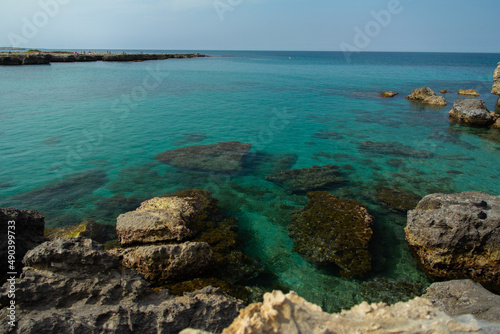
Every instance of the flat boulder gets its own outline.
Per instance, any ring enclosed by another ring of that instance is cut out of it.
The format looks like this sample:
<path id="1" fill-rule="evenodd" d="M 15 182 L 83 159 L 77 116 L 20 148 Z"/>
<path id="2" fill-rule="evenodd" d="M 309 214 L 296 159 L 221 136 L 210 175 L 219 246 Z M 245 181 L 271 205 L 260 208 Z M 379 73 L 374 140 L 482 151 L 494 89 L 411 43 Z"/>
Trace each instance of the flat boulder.
<path id="1" fill-rule="evenodd" d="M 421 266 L 428 274 L 434 277 L 444 279 L 452 279 L 469 278 L 496 292 L 500 291 L 500 197 L 481 192 L 465 192 L 454 194 L 434 194 L 426 196 L 420 201 L 415 209 L 408 212 L 407 225 L 405 229 L 406 237 L 410 247 Z"/>
<path id="2" fill-rule="evenodd" d="M 476 97 L 481 95 L 477 92 L 477 91 L 473 89 L 469 89 L 463 90 L 462 89 L 458 91 L 458 95 L 463 95 Z"/>
<path id="3" fill-rule="evenodd" d="M 371 255 L 367 249 L 373 233 L 371 227 L 375 219 L 362 204 L 356 201 L 340 198 L 323 191 L 308 192 L 309 203 L 305 207 L 294 212 L 291 217 L 291 223 L 288 228 L 291 236 L 295 243 L 293 250 L 301 254 L 306 260 L 322 266 L 336 264 L 340 269 L 341 275 L 345 277 L 360 277 L 371 270 Z"/>
<path id="4" fill-rule="evenodd" d="M 380 96 L 384 98 L 391 98 L 399 94 L 399 93 L 391 91 L 385 91 L 387 92 L 380 93 Z"/>
<path id="5" fill-rule="evenodd" d="M 425 98 L 422 102 L 423 104 L 437 106 L 446 106 L 447 104 L 447 103 L 444 97 L 440 96 L 432 96 Z"/>
<path id="6" fill-rule="evenodd" d="M 217 144 L 189 146 L 167 151 L 157 155 L 156 159 L 166 164 L 181 168 L 204 171 L 215 172 L 237 172 L 243 169 L 243 159 L 251 147 L 251 144 L 234 141 L 230 142 L 222 142 Z"/>
<path id="7" fill-rule="evenodd" d="M 291 192 L 302 193 L 314 190 L 325 189 L 346 181 L 342 176 L 342 173 L 340 167 L 333 165 L 327 165 L 323 166 L 314 166 L 309 168 L 299 169 L 294 169 L 266 176 L 266 180 L 276 183 L 284 187 Z"/>
<path id="8" fill-rule="evenodd" d="M 486 106 L 483 100 L 473 99 L 456 100 L 453 107 L 453 108 L 449 113 L 449 119 L 456 122 L 471 126 L 480 127 L 488 127 L 495 123 L 496 118 L 494 113 L 490 112 Z"/>
<path id="9" fill-rule="evenodd" d="M 419 101 L 423 101 L 427 98 L 431 97 L 432 96 L 436 96 L 435 92 L 430 88 L 428 87 L 424 87 L 413 90 L 411 94 L 406 97 L 407 100 Z"/>
<path id="10" fill-rule="evenodd" d="M 212 258 L 212 251 L 207 243 L 199 242 L 187 242 L 180 244 L 156 245 L 129 247 L 131 248 L 119 248 L 109 251 L 120 259 L 123 266 L 143 273 L 148 280 L 157 280 L 176 279 L 180 278 L 185 279 L 192 276 L 201 274 L 205 268 L 209 265 Z"/>

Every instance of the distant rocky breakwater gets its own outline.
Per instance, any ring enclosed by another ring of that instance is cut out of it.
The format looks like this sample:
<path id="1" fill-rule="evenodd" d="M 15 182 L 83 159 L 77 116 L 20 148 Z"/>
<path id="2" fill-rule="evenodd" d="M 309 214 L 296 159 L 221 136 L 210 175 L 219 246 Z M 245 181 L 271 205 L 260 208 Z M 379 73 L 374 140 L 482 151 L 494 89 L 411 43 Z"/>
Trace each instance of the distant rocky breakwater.
<path id="1" fill-rule="evenodd" d="M 104 61 L 127 62 L 136 62 L 152 60 L 178 59 L 204 57 L 208 56 L 199 53 L 189 54 L 158 54 L 114 53 L 78 53 L 50 52 L 28 53 L 16 53 L 0 52 L 0 65 L 43 65 L 58 62 L 87 62 Z"/>

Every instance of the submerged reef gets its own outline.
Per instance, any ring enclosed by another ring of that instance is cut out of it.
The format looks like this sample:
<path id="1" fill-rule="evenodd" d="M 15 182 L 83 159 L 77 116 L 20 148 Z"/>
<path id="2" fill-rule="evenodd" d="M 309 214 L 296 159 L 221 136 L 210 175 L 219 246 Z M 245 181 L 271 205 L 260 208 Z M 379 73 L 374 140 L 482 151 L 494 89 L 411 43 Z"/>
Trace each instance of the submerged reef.
<path id="1" fill-rule="evenodd" d="M 410 146 L 406 145 L 396 142 L 381 142 L 365 141 L 359 145 L 359 150 L 365 153 L 369 154 L 392 155 L 402 157 L 406 157 L 426 159 L 432 158 L 434 155 L 432 152 L 424 150 L 416 150 Z"/>
<path id="2" fill-rule="evenodd" d="M 293 250 L 301 254 L 309 261 L 322 266 L 334 264 L 341 269 L 340 274 L 345 277 L 361 277 L 371 270 L 371 255 L 367 249 L 373 233 L 371 227 L 374 221 L 374 217 L 368 213 L 367 209 L 360 202 L 340 198 L 322 191 L 308 192 L 309 203 L 303 208 L 293 213 L 291 217 L 292 222 L 289 226 L 290 234 L 295 243 Z"/>
<path id="3" fill-rule="evenodd" d="M 377 199 L 392 210 L 397 212 L 406 214 L 407 211 L 415 208 L 422 197 L 408 190 L 401 188 L 378 187 L 375 194 Z"/>
<path id="4" fill-rule="evenodd" d="M 339 166 L 331 165 L 326 165 L 324 166 L 314 166 L 309 168 L 299 169 L 294 169 L 266 176 L 266 180 L 279 184 L 285 187 L 288 191 L 296 193 L 304 193 L 313 190 L 326 189 L 344 182 L 347 180 L 341 175 L 343 174 Z"/>

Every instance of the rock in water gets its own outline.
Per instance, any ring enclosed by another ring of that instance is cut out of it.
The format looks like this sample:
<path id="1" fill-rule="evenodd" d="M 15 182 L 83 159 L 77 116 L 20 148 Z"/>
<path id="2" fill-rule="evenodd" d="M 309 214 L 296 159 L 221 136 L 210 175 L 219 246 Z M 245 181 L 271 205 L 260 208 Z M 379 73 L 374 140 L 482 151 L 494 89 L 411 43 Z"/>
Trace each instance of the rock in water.
<path id="1" fill-rule="evenodd" d="M 408 222 L 405 229 L 406 237 L 410 247 L 424 270 L 431 276 L 446 279 L 469 278 L 494 291 L 500 291 L 500 197 L 480 192 L 465 192 L 456 194 L 434 194 L 424 197 L 419 203 L 415 209 L 408 212 Z"/>
<path id="2" fill-rule="evenodd" d="M 294 169 L 279 173 L 273 174 L 266 176 L 266 180 L 282 185 L 289 191 L 301 193 L 313 190 L 324 189 L 339 183 L 346 181 L 341 175 L 341 171 L 339 167 L 334 165 L 319 166 L 314 166 L 310 168 L 300 169 Z"/>
<path id="3" fill-rule="evenodd" d="M 391 209 L 397 212 L 404 213 L 406 214 L 407 211 L 415 208 L 418 203 L 422 198 L 422 197 L 410 191 L 401 188 L 397 188 L 379 187 L 376 191 L 376 198 Z"/>
<path id="4" fill-rule="evenodd" d="M 80 238 L 68 238 L 44 243 L 26 254 L 27 264 L 32 267 L 26 267 L 22 278 L 16 281 L 16 317 L 18 321 L 15 328 L 11 328 L 6 321 L 0 322 L 0 333 L 36 334 L 43 333 L 75 334 L 98 333 L 177 333 L 183 329 L 189 327 L 216 332 L 220 332 L 231 323 L 243 306 L 242 302 L 227 295 L 219 289 L 210 287 L 179 297 L 172 296 L 165 290 L 158 292 L 154 291 L 138 272 L 121 270 L 118 261 L 111 255 L 104 252 L 102 246 L 88 239 Z M 3 297 L 1 301 L 0 318 L 7 319 L 8 311 Z M 7 283 L 1 288 L 4 296 L 8 288 Z"/>
<path id="5" fill-rule="evenodd" d="M 335 314 L 329 314 L 325 312 L 318 306 L 308 302 L 293 292 L 284 295 L 280 290 L 265 294 L 263 302 L 250 305 L 241 311 L 239 315 L 229 327 L 224 330 L 223 334 L 305 333 L 340 334 L 357 333 L 361 334 L 412 333 L 490 333 L 498 333 L 500 325 L 489 323 L 479 323 L 473 316 L 454 318 L 432 306 L 429 300 L 422 298 L 417 298 L 405 303 L 398 303 L 391 306 L 381 303 L 371 305 L 365 302 L 347 311 Z M 186 331 L 182 333 L 197 333 Z"/>
<path id="6" fill-rule="evenodd" d="M 456 121 L 467 125 L 479 127 L 488 127 L 492 125 L 495 121 L 495 115 L 488 110 L 483 100 L 469 99 L 464 100 L 459 100 L 455 101 L 453 108 L 449 113 L 450 120 Z"/>
<path id="7" fill-rule="evenodd" d="M 423 101 L 427 98 L 434 96 L 436 96 L 435 92 L 430 88 L 428 87 L 422 87 L 424 88 L 420 88 L 413 90 L 411 94 L 406 97 L 407 100 L 419 101 Z"/>
<path id="8" fill-rule="evenodd" d="M 195 234 L 190 228 L 191 224 L 191 218 L 197 214 L 196 202 L 190 197 L 183 198 L 172 196 L 173 197 L 155 198 L 143 202 L 139 208 L 133 211 L 118 216 L 116 228 L 119 240 L 122 245 L 128 245 L 140 243 L 150 243 L 164 241 L 183 241 Z"/>
<path id="9" fill-rule="evenodd" d="M 458 95 L 474 96 L 475 97 L 480 96 L 480 95 L 476 90 L 472 89 L 469 89 L 465 90 L 460 90 L 458 91 Z"/>
<path id="10" fill-rule="evenodd" d="M 86 221 L 77 225 L 73 225 L 53 228 L 45 230 L 45 236 L 51 240 L 58 238 L 79 237 L 83 237 L 91 239 L 100 243 L 105 243 L 108 241 L 116 239 L 116 230 L 114 226 L 96 222 L 92 221 Z"/>
<path id="11" fill-rule="evenodd" d="M 434 283 L 427 289 L 427 293 L 422 296 L 430 300 L 435 307 L 453 316 L 457 316 L 467 314 L 472 314 L 476 317 L 481 320 L 492 322 L 500 322 L 500 296 L 492 293 L 481 286 L 481 285 L 470 280 L 454 280 Z"/>
<path id="12" fill-rule="evenodd" d="M 193 242 L 187 242 L 182 244 L 156 245 L 122 248 L 111 250 L 110 253 L 114 254 L 121 259 L 123 265 L 127 268 L 133 269 L 143 273 L 148 280 L 160 280 L 180 278 L 185 279 L 202 272 L 210 263 L 212 256 L 212 251 L 207 243 Z"/>
<path id="13" fill-rule="evenodd" d="M 45 225 L 44 218 L 40 212 L 33 210 L 19 210 L 11 208 L 0 208 L 0 228 L 2 229 L 0 243 L 0 256 L 1 260 L 0 271 L 0 278 L 3 283 L 7 277 L 7 272 L 16 272 L 20 274 L 22 270 L 22 260 L 27 251 L 35 247 L 46 240 L 44 237 L 44 227 Z M 8 237 L 9 233 L 14 238 L 15 244 L 15 262 L 8 264 L 9 247 Z M 8 226 L 14 226 L 9 229 Z"/>
<path id="14" fill-rule="evenodd" d="M 424 104 L 438 106 L 446 106 L 447 104 L 447 103 L 444 97 L 440 96 L 432 96 L 428 97 L 421 102 Z"/>
<path id="15" fill-rule="evenodd" d="M 368 213 L 367 209 L 358 202 L 337 197 L 322 191 L 307 193 L 310 201 L 307 206 L 293 213 L 291 218 L 292 222 L 289 227 L 290 235 L 295 243 L 293 250 L 303 255 L 307 260 L 320 265 L 336 264 L 341 270 L 341 275 L 345 277 L 362 276 L 371 270 L 371 256 L 367 249 L 372 235 L 371 225 L 374 221 L 374 217 Z"/>
<path id="16" fill-rule="evenodd" d="M 494 70 L 493 79 L 494 83 L 492 89 L 491 94 L 498 95 L 500 95 L 500 62 L 496 65 L 498 65 L 495 71 Z"/>
<path id="17" fill-rule="evenodd" d="M 390 98 L 395 96 L 399 94 L 399 93 L 391 91 L 385 91 L 387 92 L 380 93 L 380 96 L 384 98 Z"/>
<path id="18" fill-rule="evenodd" d="M 201 145 L 184 147 L 173 150 L 169 150 L 157 155 L 155 158 L 164 163 L 180 168 L 214 172 L 239 172 L 243 167 L 243 158 L 251 147 L 251 144 L 234 141 L 232 142 L 226 142 L 210 145 Z"/>

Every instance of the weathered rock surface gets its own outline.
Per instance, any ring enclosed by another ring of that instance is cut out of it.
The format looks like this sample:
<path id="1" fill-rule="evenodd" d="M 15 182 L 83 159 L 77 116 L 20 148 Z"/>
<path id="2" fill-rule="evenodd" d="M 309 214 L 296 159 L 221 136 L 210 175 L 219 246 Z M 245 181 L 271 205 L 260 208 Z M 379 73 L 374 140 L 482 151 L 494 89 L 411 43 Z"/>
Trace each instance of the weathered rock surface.
<path id="1" fill-rule="evenodd" d="M 405 229 L 406 237 L 410 247 L 424 270 L 432 276 L 445 279 L 470 278 L 488 288 L 494 291 L 500 291 L 500 197 L 480 192 L 464 192 L 456 194 L 434 194 L 424 197 L 419 203 L 415 209 L 408 212 L 408 221 Z"/>
<path id="2" fill-rule="evenodd" d="M 40 334 L 48 333 L 75 334 L 100 333 L 177 333 L 184 328 L 191 327 L 214 332 L 219 332 L 230 324 L 243 304 L 235 298 L 230 297 L 220 290 L 210 287 L 179 297 L 172 296 L 165 290 L 156 293 L 142 277 L 139 273 L 126 270 L 121 272 L 118 260 L 113 256 L 103 251 L 102 245 L 85 238 L 56 239 L 43 244 L 26 254 L 26 264 L 32 267 L 26 267 L 22 277 L 16 281 L 16 327 L 11 328 L 5 320 L 0 323 L 0 332 L 7 333 Z M 7 320 L 6 295 L 7 285 L 3 285 L 2 290 L 0 317 Z"/>
<path id="3" fill-rule="evenodd" d="M 47 229 L 45 231 L 45 237 L 51 240 L 57 238 L 80 237 L 84 237 L 96 241 L 100 243 L 104 243 L 117 238 L 115 226 L 95 222 L 93 221 L 86 221 L 77 225 L 73 225 L 53 228 Z"/>
<path id="4" fill-rule="evenodd" d="M 422 198 L 422 197 L 408 190 L 399 188 L 380 187 L 376 189 L 376 198 L 391 209 L 397 212 L 405 213 L 409 210 L 414 209 Z"/>
<path id="5" fill-rule="evenodd" d="M 475 97 L 480 96 L 480 95 L 476 90 L 472 89 L 468 89 L 464 90 L 460 90 L 458 91 L 458 95 L 474 96 Z"/>
<path id="6" fill-rule="evenodd" d="M 197 212 L 195 201 L 190 198 L 173 197 L 155 198 L 143 202 L 139 208 L 133 211 L 118 216 L 117 221 L 116 229 L 119 240 L 122 245 L 140 244 L 166 241 L 182 241 L 194 235 L 194 232 L 190 229 L 191 219 Z"/>
<path id="7" fill-rule="evenodd" d="M 447 103 L 444 97 L 440 96 L 431 96 L 426 98 L 421 102 L 424 104 L 438 106 L 446 106 L 447 104 Z"/>
<path id="8" fill-rule="evenodd" d="M 346 181 L 341 175 L 340 167 L 333 165 L 328 165 L 324 166 L 314 166 L 310 168 L 298 169 L 294 169 L 266 176 L 266 180 L 282 185 L 289 191 L 301 193 L 313 190 L 324 189 Z"/>
<path id="9" fill-rule="evenodd" d="M 428 87 L 422 87 L 424 88 L 420 88 L 413 90 L 411 94 L 406 97 L 407 100 L 419 101 L 423 101 L 427 98 L 432 96 L 436 96 L 435 92 L 430 88 Z"/>
<path id="10" fill-rule="evenodd" d="M 496 65 L 498 65 L 494 72 L 493 77 L 494 84 L 493 85 L 492 89 L 491 94 L 500 95 L 500 62 Z"/>
<path id="11" fill-rule="evenodd" d="M 483 127 L 488 127 L 495 123 L 496 118 L 495 114 L 489 111 L 485 104 L 483 100 L 471 99 L 467 99 L 463 100 L 459 100 L 455 101 L 453 108 L 449 113 L 449 118 L 454 121 L 465 124 L 470 126 Z"/>
<path id="12" fill-rule="evenodd" d="M 398 156 L 402 157 L 423 158 L 431 158 L 435 155 L 432 152 L 424 150 L 415 150 L 413 147 L 396 142 L 379 142 L 367 141 L 362 143 L 358 146 L 360 151 L 365 152 L 369 154 L 377 154 Z"/>
<path id="13" fill-rule="evenodd" d="M 427 293 L 422 296 L 432 302 L 433 306 L 453 316 L 457 316 L 467 314 L 473 314 L 477 319 L 493 322 L 500 322 L 500 296 L 492 293 L 481 286 L 481 285 L 470 280 L 455 280 L 435 283 L 427 289 Z"/>
<path id="14" fill-rule="evenodd" d="M 371 270 L 371 256 L 368 250 L 368 246 L 372 235 L 371 225 L 374 221 L 374 217 L 368 213 L 367 209 L 358 202 L 337 197 L 322 191 L 315 191 L 307 194 L 310 200 L 307 206 L 293 213 L 291 218 L 292 222 L 289 226 L 290 234 L 295 243 L 293 250 L 303 255 L 307 260 L 320 265 L 336 264 L 341 270 L 341 275 L 345 277 L 362 276 Z"/>
<path id="15" fill-rule="evenodd" d="M 380 96 L 384 98 L 390 98 L 395 96 L 399 94 L 399 93 L 391 91 L 387 91 L 380 94 Z"/>
<path id="16" fill-rule="evenodd" d="M 308 302 L 292 291 L 286 295 L 279 291 L 265 294 L 263 303 L 252 304 L 245 308 L 229 327 L 224 330 L 222 334 L 241 334 L 302 333 L 344 334 L 353 333 L 437 333 L 497 333 L 500 329 L 500 325 L 491 323 L 478 322 L 473 316 L 459 317 L 452 317 L 432 306 L 429 300 L 422 298 L 417 298 L 405 303 L 399 303 L 391 306 L 381 303 L 371 305 L 365 302 L 347 311 L 335 314 L 329 314 L 325 312 L 318 306 Z M 183 331 L 187 334 L 197 332 Z"/>
<path id="17" fill-rule="evenodd" d="M 169 150 L 157 155 L 156 158 L 162 162 L 180 168 L 214 172 L 239 172 L 243 167 L 243 158 L 251 147 L 251 144 L 234 141 L 232 142 L 223 142 L 211 145 L 201 145 L 184 147 L 173 150 Z"/>
<path id="18" fill-rule="evenodd" d="M 119 248 L 108 251 L 120 259 L 124 267 L 138 271 L 144 274 L 147 279 L 154 280 L 162 280 L 180 278 L 185 279 L 201 273 L 209 265 L 212 258 L 212 251 L 207 243 L 193 242 L 186 242 L 181 244 L 157 245 L 144 246 L 125 248 Z"/>
<path id="19" fill-rule="evenodd" d="M 16 272 L 20 274 L 23 266 L 22 260 L 27 251 L 35 247 L 46 240 L 44 237 L 44 218 L 40 212 L 33 210 L 20 210 L 12 208 L 0 208 L 0 228 L 2 229 L 0 243 L 0 256 L 1 260 L 0 269 L 0 276 L 1 282 L 5 282 L 7 272 Z M 8 263 L 9 247 L 8 233 L 14 238 L 15 244 L 13 245 L 15 250 L 15 261 L 12 268 L 8 268 L 13 263 Z M 13 228 L 8 228 L 8 226 L 13 226 Z M 9 224 L 9 221 L 14 222 Z"/>

